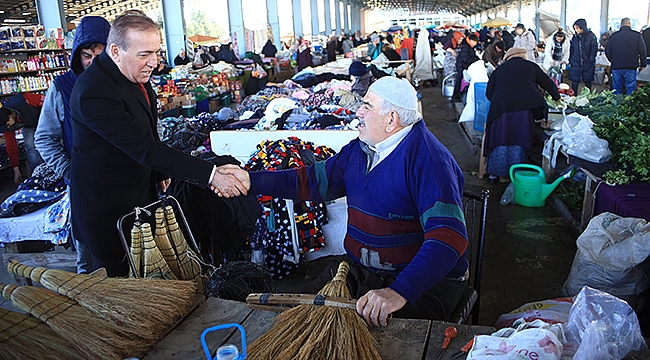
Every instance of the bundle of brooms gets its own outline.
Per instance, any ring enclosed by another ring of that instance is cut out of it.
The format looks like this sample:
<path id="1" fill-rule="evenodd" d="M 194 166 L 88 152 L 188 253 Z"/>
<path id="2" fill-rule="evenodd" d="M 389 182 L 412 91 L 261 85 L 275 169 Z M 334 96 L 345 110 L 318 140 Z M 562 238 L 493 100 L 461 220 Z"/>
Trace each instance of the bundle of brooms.
<path id="1" fill-rule="evenodd" d="M 154 344 L 161 339 L 164 334 L 175 321 L 186 314 L 192 306 L 196 295 L 196 285 L 190 281 L 150 279 L 118 278 L 111 278 L 80 274 L 59 270 L 49 270 L 41 267 L 35 268 L 24 265 L 12 260 L 8 265 L 9 272 L 29 278 L 49 289 L 76 301 L 86 310 L 95 316 L 114 324 L 133 336 L 137 336 L 145 344 Z"/>
<path id="2" fill-rule="evenodd" d="M 267 332 L 250 345 L 248 349 L 249 358 L 253 360 L 290 359 L 302 360 L 317 359 L 340 360 L 370 360 L 381 359 L 377 349 L 377 343 L 362 318 L 358 316 L 354 309 L 320 305 L 300 305 L 278 315 L 276 324 Z M 342 261 L 334 278 L 321 289 L 318 294 L 336 297 L 352 298 L 346 284 L 346 277 L 350 265 Z"/>
<path id="3" fill-rule="evenodd" d="M 3 309 L 0 309 L 0 346 L 3 350 L 0 353 L 0 359 L 5 360 L 23 360 L 28 359 L 51 360 L 69 359 L 70 360 L 82 360 L 85 358 L 76 351 L 69 341 L 58 336 L 48 325 L 31 315 L 19 313 Z"/>
<path id="4" fill-rule="evenodd" d="M 127 357 L 142 356 L 154 345 L 144 343 L 142 338 L 135 334 L 124 331 L 122 327 L 117 324 L 98 318 L 87 311 L 75 301 L 44 288 L 33 286 L 27 286 L 17 287 L 13 285 L 0 284 L 3 297 L 11 301 L 18 308 L 29 313 L 45 323 L 60 337 L 64 337 L 87 359 L 123 359 Z"/>
<path id="5" fill-rule="evenodd" d="M 132 277 L 161 278 L 184 280 L 192 280 L 197 284 L 197 293 L 204 293 L 205 281 L 202 274 L 202 265 L 208 266 L 202 262 L 199 257 L 189 246 L 177 222 L 172 206 L 167 206 L 164 208 L 160 207 L 155 212 L 155 236 L 151 235 L 151 226 L 145 222 L 136 222 L 131 232 L 131 246 L 130 251 L 132 260 L 137 272 L 137 276 L 131 275 Z"/>

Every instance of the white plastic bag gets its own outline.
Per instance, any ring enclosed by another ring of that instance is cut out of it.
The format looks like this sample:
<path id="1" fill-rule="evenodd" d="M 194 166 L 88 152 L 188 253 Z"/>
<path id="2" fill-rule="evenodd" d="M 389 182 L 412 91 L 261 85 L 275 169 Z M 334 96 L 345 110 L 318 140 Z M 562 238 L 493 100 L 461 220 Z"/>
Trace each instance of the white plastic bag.
<path id="1" fill-rule="evenodd" d="M 576 294 L 586 285 L 606 292 L 627 301 L 635 309 L 641 296 L 650 284 L 645 271 L 649 262 L 643 262 L 650 254 L 650 224 L 643 219 L 633 218 L 624 218 L 611 213 L 605 212 L 593 218 L 586 229 L 577 239 L 578 250 L 575 257 L 568 277 L 562 289 L 563 295 L 572 296 Z"/>
<path id="2" fill-rule="evenodd" d="M 530 323 L 520 320 L 513 325 L 517 328 L 504 328 L 490 335 L 479 335 L 474 337 L 474 344 L 468 354 L 467 359 L 473 359 L 477 360 L 490 359 L 494 360 L 501 359 L 528 359 L 551 360 L 558 360 L 562 357 L 563 347 L 562 343 L 565 341 L 563 329 L 561 324 L 548 324 L 540 320 Z"/>
<path id="3" fill-rule="evenodd" d="M 608 161 L 613 156 L 606 140 L 598 138 L 592 128 L 594 123 L 587 116 L 583 116 L 577 113 L 573 113 L 565 117 L 562 127 L 562 146 L 566 149 L 567 153 L 585 160 L 596 163 L 603 163 Z"/>
<path id="4" fill-rule="evenodd" d="M 470 83 L 466 99 L 466 104 L 459 118 L 458 122 L 465 122 L 474 121 L 475 111 L 475 97 L 474 84 L 478 82 L 488 82 L 489 79 L 487 73 L 484 61 L 482 60 L 477 60 L 476 62 L 472 63 L 464 73 L 464 76 L 467 75 L 465 79 Z"/>
<path id="5" fill-rule="evenodd" d="M 565 344 L 565 355 L 569 357 L 575 353 L 573 360 L 598 360 L 623 359 L 630 351 L 643 349 L 647 347 L 640 328 L 637 316 L 627 303 L 607 293 L 585 286 L 575 298 L 565 333 L 567 340 Z"/>

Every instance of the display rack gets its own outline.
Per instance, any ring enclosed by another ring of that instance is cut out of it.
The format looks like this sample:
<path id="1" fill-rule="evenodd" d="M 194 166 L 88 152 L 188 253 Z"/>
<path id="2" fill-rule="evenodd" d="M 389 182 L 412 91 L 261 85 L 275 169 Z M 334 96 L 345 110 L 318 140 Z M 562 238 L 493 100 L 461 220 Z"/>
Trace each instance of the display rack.
<path id="1" fill-rule="evenodd" d="M 12 96 L 18 93 L 30 91 L 44 91 L 48 89 L 51 82 L 55 77 L 66 71 L 69 65 L 69 55 L 66 49 L 31 49 L 4 51 L 0 52 L 0 97 Z"/>

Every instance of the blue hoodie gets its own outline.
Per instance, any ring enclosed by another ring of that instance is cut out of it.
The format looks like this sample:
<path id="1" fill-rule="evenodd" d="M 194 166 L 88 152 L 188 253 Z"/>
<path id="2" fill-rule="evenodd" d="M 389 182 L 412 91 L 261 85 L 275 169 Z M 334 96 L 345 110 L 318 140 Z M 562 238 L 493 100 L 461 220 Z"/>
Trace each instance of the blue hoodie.
<path id="1" fill-rule="evenodd" d="M 54 168 L 57 175 L 66 177 L 69 168 L 72 143 L 71 117 L 69 104 L 72 90 L 78 77 L 84 71 L 80 58 L 81 49 L 91 44 L 98 43 L 105 45 L 111 25 L 104 18 L 97 16 L 85 16 L 78 25 L 74 38 L 72 52 L 71 69 L 56 78 L 48 91 L 39 121 L 38 127 L 35 136 L 35 143 L 39 152 L 47 164 Z"/>

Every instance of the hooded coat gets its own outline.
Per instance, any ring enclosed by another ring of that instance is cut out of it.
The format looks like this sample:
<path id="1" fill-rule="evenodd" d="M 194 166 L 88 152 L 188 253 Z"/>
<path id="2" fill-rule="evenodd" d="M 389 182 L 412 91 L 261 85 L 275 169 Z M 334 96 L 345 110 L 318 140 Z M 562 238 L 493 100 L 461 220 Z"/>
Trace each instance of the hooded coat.
<path id="1" fill-rule="evenodd" d="M 51 166 L 57 175 L 69 180 L 68 170 L 70 165 L 70 155 L 72 151 L 72 133 L 70 103 L 72 90 L 80 74 L 84 71 L 80 58 L 81 49 L 95 43 L 105 44 L 111 26 L 104 18 L 97 16 L 87 16 L 82 18 L 76 30 L 72 50 L 71 69 L 62 75 L 57 77 L 48 91 L 39 120 L 39 124 L 35 136 L 35 144 L 44 161 Z"/>
<path id="2" fill-rule="evenodd" d="M 579 19 L 573 24 L 583 30 L 583 34 L 576 34 L 572 37 L 570 46 L 569 59 L 570 68 L 569 71 L 569 79 L 573 81 L 584 82 L 591 82 L 594 80 L 596 55 L 598 50 L 598 44 L 597 37 L 587 27 L 585 19 Z"/>

